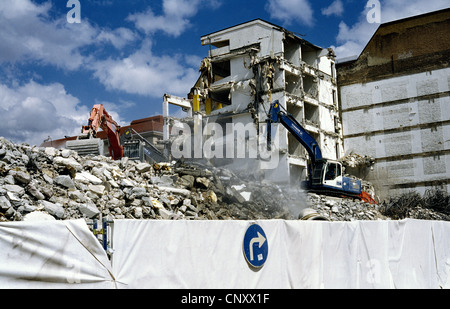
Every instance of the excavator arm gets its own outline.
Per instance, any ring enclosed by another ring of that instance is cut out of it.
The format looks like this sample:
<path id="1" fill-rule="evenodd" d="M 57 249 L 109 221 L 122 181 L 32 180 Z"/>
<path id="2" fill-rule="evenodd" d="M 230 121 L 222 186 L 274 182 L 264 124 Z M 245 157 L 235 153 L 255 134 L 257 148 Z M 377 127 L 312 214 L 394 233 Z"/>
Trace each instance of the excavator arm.
<path id="1" fill-rule="evenodd" d="M 310 161 L 308 169 L 309 180 L 308 183 L 308 190 L 323 192 L 327 194 L 337 193 L 350 197 L 357 197 L 369 203 L 376 203 L 369 194 L 361 191 L 361 180 L 353 177 L 348 177 L 344 175 L 342 165 L 340 162 L 330 160 L 323 158 L 318 142 L 299 124 L 295 118 L 284 110 L 277 100 L 271 104 L 267 121 L 267 144 L 270 152 L 271 142 L 271 129 L 272 123 L 281 123 L 305 148 L 308 153 Z"/>
<path id="2" fill-rule="evenodd" d="M 120 135 L 119 133 L 120 127 L 113 119 L 105 109 L 102 104 L 98 104 L 93 107 L 90 117 L 88 121 L 88 125 L 82 127 L 82 133 L 79 137 L 79 139 L 93 139 L 97 137 L 97 132 L 101 129 L 106 132 L 110 144 L 109 151 L 111 157 L 115 160 L 120 160 L 124 155 L 123 147 L 120 141 Z"/>
<path id="3" fill-rule="evenodd" d="M 301 126 L 293 116 L 289 114 L 282 110 L 278 100 L 271 104 L 269 112 L 269 117 L 267 121 L 268 125 L 268 132 L 267 136 L 269 140 L 267 144 L 270 148 L 271 140 L 271 123 L 281 123 L 300 143 L 304 146 L 308 153 L 312 164 L 314 167 L 315 162 L 322 159 L 322 153 L 320 149 L 319 145 L 315 139 Z"/>

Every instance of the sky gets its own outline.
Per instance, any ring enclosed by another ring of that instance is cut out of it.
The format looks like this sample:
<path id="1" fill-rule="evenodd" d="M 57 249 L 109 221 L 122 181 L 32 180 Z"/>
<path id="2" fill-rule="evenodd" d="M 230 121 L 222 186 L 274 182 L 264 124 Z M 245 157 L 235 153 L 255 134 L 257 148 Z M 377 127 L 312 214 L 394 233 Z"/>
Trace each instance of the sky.
<path id="1" fill-rule="evenodd" d="M 324 48 L 333 47 L 338 59 L 358 55 L 381 23 L 450 7 L 449 0 L 241 0 L 35 0 L 0 0 L 0 135 L 15 143 L 26 143 L 39 146 L 45 139 L 57 139 L 80 134 L 81 126 L 86 125 L 93 105 L 101 103 L 120 125 L 127 125 L 134 120 L 162 114 L 162 98 L 165 93 L 185 97 L 198 78 L 201 60 L 208 55 L 208 46 L 201 46 L 200 37 L 253 19 L 260 18 L 283 27 Z"/>

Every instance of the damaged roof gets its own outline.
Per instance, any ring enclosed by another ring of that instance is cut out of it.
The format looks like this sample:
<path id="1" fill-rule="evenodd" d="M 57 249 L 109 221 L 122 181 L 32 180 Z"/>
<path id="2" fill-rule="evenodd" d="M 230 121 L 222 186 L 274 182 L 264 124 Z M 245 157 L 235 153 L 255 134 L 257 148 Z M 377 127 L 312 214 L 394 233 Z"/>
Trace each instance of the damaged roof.
<path id="1" fill-rule="evenodd" d="M 285 33 L 287 37 L 301 42 L 313 48 L 318 49 L 323 49 L 322 47 L 315 45 L 310 42 L 305 40 L 306 39 L 301 38 L 302 34 L 297 34 L 286 29 L 280 26 L 259 18 L 257 18 L 240 24 L 228 27 L 224 29 L 220 30 L 201 36 L 202 45 L 207 45 L 211 43 L 205 41 L 211 36 L 215 36 L 219 35 L 223 32 L 226 32 L 233 29 L 243 28 L 248 26 L 252 24 L 259 24 L 276 30 Z"/>

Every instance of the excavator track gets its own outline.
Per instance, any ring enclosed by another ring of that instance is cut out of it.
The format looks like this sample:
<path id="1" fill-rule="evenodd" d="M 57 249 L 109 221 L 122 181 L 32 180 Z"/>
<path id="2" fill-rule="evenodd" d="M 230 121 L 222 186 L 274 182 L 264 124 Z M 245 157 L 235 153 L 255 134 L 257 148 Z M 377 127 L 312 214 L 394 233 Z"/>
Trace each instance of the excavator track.
<path id="1" fill-rule="evenodd" d="M 345 198 L 355 199 L 363 201 L 367 203 L 373 204 L 377 204 L 377 203 L 368 193 L 364 192 L 360 194 L 352 194 L 343 192 L 338 190 L 318 189 L 308 189 L 307 192 L 309 192 L 324 195 Z"/>

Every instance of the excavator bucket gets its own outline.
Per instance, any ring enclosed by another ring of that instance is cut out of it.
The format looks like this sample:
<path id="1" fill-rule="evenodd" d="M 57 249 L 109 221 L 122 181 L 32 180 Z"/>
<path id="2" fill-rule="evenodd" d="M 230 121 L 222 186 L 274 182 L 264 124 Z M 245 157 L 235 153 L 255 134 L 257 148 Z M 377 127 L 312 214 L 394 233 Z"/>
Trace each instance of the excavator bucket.
<path id="1" fill-rule="evenodd" d="M 72 150 L 76 151 L 78 154 L 83 156 L 86 155 L 104 155 L 104 141 L 98 138 L 94 138 L 96 139 L 81 139 L 73 141 L 67 141 L 66 144 L 66 148 Z"/>
<path id="2" fill-rule="evenodd" d="M 361 198 L 361 200 L 367 203 L 373 204 L 374 205 L 378 204 L 375 199 L 373 199 L 371 195 L 369 193 L 362 191 L 359 197 Z"/>

